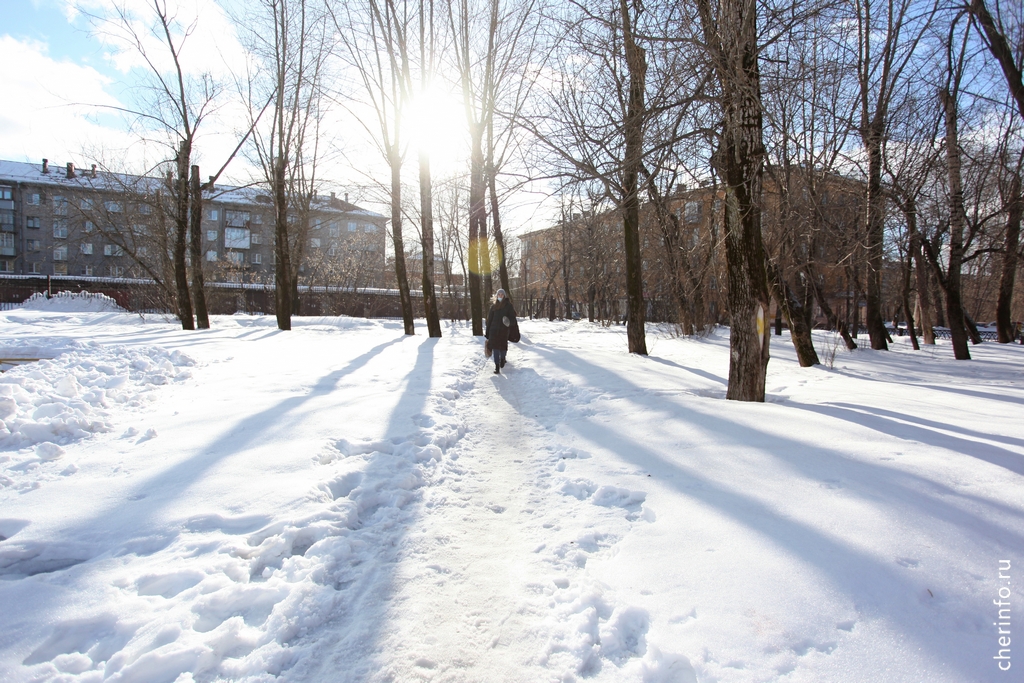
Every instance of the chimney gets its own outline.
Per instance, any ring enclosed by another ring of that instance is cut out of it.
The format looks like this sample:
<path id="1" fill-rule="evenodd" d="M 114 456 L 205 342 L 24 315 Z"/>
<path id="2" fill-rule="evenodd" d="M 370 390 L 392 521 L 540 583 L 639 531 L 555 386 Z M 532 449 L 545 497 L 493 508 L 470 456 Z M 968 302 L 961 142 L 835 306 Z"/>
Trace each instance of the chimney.
<path id="1" fill-rule="evenodd" d="M 336 193 L 332 191 L 330 194 L 330 199 L 333 204 L 336 200 Z"/>
<path id="2" fill-rule="evenodd" d="M 47 158 L 43 158 L 42 161 L 42 173 L 44 174 L 49 174 L 48 160 Z"/>
<path id="3" fill-rule="evenodd" d="M 210 191 L 213 192 L 215 189 L 215 176 L 211 175 L 210 174 L 209 179 L 208 186 Z"/>
<path id="4" fill-rule="evenodd" d="M 69 179 L 76 177 L 74 163 L 68 162 L 66 166 L 66 177 Z"/>
<path id="5" fill-rule="evenodd" d="M 91 176 L 94 180 L 97 176 L 97 165 L 92 163 L 91 168 Z"/>
<path id="6" fill-rule="evenodd" d="M 344 195 L 345 202 L 348 203 L 349 199 L 349 196 L 347 192 Z"/>

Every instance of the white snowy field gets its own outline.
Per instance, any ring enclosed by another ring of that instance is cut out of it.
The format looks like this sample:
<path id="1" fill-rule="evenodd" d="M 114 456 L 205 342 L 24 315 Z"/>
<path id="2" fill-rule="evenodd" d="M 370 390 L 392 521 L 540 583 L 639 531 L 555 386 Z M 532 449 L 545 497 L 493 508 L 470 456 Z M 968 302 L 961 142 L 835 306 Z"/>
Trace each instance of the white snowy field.
<path id="1" fill-rule="evenodd" d="M 833 367 L 798 368 L 787 337 L 773 337 L 766 404 L 727 403 L 728 330 L 694 341 L 651 327 L 648 358 L 628 355 L 623 327 L 526 320 L 503 375 L 496 376 L 466 326 L 446 323 L 442 340 L 403 336 L 400 324 L 345 318 L 296 318 L 293 332 L 277 332 L 273 317 L 217 317 L 209 331 L 183 332 L 171 320 L 112 312 L 14 311 L 0 314 L 0 358 L 43 358 L 0 374 L 0 681 L 528 682 L 565 681 L 680 683 L 720 681 L 929 682 L 1019 681 L 1024 662 L 1018 577 L 1024 569 L 1024 346 L 972 346 L 975 361 L 955 362 L 947 344 L 914 353 L 899 338 L 893 352 L 839 351 Z M 1013 644 L 999 657 L 999 596 L 1008 596 Z"/>

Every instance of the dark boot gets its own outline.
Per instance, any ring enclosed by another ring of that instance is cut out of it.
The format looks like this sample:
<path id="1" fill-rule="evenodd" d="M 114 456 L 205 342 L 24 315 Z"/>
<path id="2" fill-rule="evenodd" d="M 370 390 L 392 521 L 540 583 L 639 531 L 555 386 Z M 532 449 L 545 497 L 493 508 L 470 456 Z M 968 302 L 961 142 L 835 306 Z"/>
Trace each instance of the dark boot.
<path id="1" fill-rule="evenodd" d="M 504 358 L 502 358 L 500 362 L 500 366 L 501 368 L 505 367 L 506 363 L 506 359 Z"/>
<path id="2" fill-rule="evenodd" d="M 500 374 L 500 369 L 498 364 L 495 364 L 495 368 L 493 372 L 493 374 Z"/>

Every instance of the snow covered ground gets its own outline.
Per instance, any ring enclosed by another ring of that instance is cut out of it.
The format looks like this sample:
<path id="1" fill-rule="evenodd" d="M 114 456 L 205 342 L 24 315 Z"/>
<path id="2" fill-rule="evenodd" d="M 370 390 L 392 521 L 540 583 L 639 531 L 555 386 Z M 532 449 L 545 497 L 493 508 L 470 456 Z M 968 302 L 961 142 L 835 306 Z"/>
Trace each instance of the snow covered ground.
<path id="1" fill-rule="evenodd" d="M 493 375 L 478 340 L 462 324 L 447 324 L 441 340 L 402 336 L 400 324 L 345 318 L 298 318 L 292 333 L 277 332 L 273 317 L 219 317 L 210 331 L 182 332 L 172 320 L 113 312 L 17 310 L 0 314 L 0 359 L 43 358 L 5 371 L 0 384 L 0 681 L 221 681 L 369 682 L 718 681 L 965 682 L 1022 680 L 1024 648 L 1015 647 L 1000 661 L 995 600 L 1008 593 L 1013 626 L 1023 613 L 1016 585 L 1024 564 L 1024 346 L 973 346 L 973 362 L 954 362 L 948 345 L 913 353 L 899 338 L 894 352 L 839 351 L 833 367 L 798 368 L 787 338 L 773 338 L 767 404 L 725 402 L 728 330 L 706 339 L 681 339 L 652 327 L 647 358 L 629 356 L 622 327 L 526 320 L 503 375 Z"/>

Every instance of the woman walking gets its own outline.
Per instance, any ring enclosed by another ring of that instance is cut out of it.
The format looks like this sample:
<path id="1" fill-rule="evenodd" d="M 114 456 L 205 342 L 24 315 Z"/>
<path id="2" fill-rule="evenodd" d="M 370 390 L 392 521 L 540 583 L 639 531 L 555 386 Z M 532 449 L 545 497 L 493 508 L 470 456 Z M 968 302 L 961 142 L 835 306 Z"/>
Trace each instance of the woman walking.
<path id="1" fill-rule="evenodd" d="M 500 368 L 505 366 L 510 330 L 517 325 L 514 308 L 504 289 L 498 289 L 488 315 L 485 335 L 490 347 L 495 365 L 494 374 L 500 374 Z"/>

